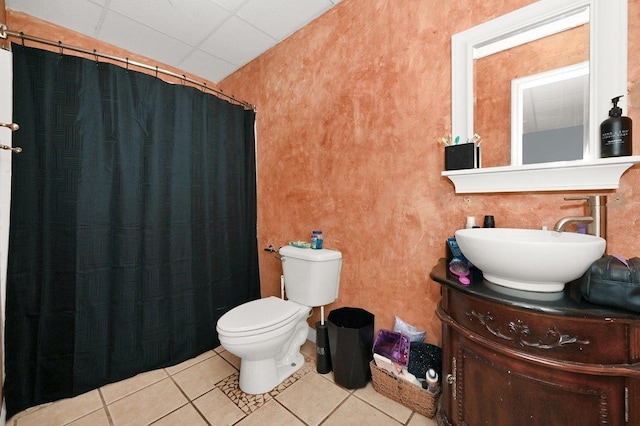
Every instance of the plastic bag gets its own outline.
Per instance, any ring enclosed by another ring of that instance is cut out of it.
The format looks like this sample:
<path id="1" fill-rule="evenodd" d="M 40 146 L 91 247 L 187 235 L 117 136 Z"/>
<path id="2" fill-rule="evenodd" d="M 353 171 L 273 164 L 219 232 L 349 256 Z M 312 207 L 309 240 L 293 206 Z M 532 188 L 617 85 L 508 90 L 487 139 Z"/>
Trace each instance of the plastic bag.
<path id="1" fill-rule="evenodd" d="M 394 327 L 394 331 L 402 334 L 408 337 L 411 342 L 423 342 L 426 335 L 426 331 L 420 330 L 413 326 L 405 322 L 397 316 L 395 316 Z"/>
<path id="2" fill-rule="evenodd" d="M 373 345 L 373 352 L 389 359 L 394 363 L 403 367 L 407 367 L 409 363 L 410 347 L 410 341 L 408 337 L 400 333 L 384 329 L 379 330 Z"/>

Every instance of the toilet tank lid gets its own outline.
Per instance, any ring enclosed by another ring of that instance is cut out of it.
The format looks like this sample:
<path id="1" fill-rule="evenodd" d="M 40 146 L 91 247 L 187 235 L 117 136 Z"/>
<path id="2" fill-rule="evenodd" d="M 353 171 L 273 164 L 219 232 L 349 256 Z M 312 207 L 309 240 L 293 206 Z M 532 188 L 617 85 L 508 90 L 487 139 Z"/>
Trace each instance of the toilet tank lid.
<path id="1" fill-rule="evenodd" d="M 280 248 L 279 253 L 286 257 L 290 257 L 304 260 L 321 262 L 322 261 L 336 260 L 342 258 L 341 252 L 328 249 L 319 249 L 319 250 L 307 248 L 301 248 L 288 245 Z"/>

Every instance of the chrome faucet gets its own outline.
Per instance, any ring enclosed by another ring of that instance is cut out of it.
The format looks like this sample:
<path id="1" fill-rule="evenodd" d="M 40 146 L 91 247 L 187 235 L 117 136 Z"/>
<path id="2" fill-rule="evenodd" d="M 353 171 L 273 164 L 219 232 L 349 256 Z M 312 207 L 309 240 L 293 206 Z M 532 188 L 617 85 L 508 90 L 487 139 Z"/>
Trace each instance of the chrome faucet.
<path id="1" fill-rule="evenodd" d="M 587 200 L 587 216 L 570 216 L 562 218 L 554 225 L 554 230 L 561 233 L 569 223 L 583 223 L 587 224 L 587 233 L 593 235 L 606 239 L 606 206 L 607 196 L 589 196 L 585 197 L 564 197 L 565 200 Z"/>

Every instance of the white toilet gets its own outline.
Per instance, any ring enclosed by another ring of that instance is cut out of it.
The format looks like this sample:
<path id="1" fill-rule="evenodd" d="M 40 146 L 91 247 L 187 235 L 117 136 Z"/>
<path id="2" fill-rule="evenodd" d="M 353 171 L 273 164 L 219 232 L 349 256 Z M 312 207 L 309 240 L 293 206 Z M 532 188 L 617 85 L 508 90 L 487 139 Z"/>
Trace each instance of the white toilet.
<path id="1" fill-rule="evenodd" d="M 326 305 L 335 301 L 338 295 L 342 256 L 340 252 L 326 249 L 316 250 L 285 246 L 279 250 L 282 262 L 286 300 L 272 296 L 248 302 L 232 309 L 220 318 L 216 327 L 221 345 L 229 352 L 241 358 L 239 385 L 242 391 L 249 394 L 267 393 L 302 367 L 305 359 L 300 352 L 300 348 L 306 340 L 308 332 L 307 319 L 310 315 L 312 307 Z"/>

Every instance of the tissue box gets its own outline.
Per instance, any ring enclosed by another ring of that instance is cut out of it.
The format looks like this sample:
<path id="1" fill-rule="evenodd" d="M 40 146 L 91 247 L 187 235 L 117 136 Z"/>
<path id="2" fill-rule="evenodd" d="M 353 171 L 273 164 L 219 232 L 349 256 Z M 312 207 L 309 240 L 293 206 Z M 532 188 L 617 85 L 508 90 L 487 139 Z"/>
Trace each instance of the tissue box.
<path id="1" fill-rule="evenodd" d="M 474 143 L 466 143 L 462 144 L 445 146 L 445 170 L 456 170 L 478 168 L 480 167 L 480 148 Z"/>

